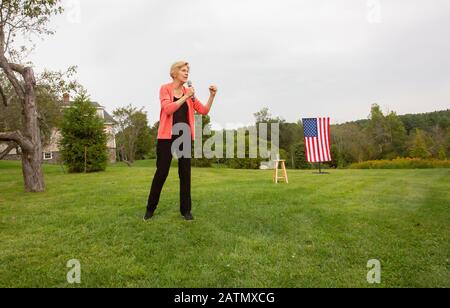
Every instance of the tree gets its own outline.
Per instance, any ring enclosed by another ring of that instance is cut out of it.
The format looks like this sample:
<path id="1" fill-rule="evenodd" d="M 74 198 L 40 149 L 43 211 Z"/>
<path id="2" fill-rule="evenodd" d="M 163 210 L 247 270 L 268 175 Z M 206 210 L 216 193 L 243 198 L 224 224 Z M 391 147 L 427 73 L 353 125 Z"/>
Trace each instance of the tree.
<path id="1" fill-rule="evenodd" d="M 153 138 L 155 138 L 154 131 L 147 125 L 146 125 L 139 135 L 138 138 L 137 142 L 137 146 L 135 158 L 137 160 L 141 160 L 145 159 L 149 157 L 154 145 Z"/>
<path id="2" fill-rule="evenodd" d="M 117 127 L 118 131 L 116 135 L 116 141 L 120 159 L 125 162 L 126 162 L 130 167 L 134 162 L 138 154 L 141 158 L 151 150 L 151 131 L 148 125 L 147 114 L 143 110 L 143 108 L 139 109 L 129 104 L 127 107 L 119 108 L 112 112 L 117 123 Z"/>
<path id="3" fill-rule="evenodd" d="M 346 123 L 348 124 L 336 125 L 331 126 L 331 142 L 335 152 L 333 156 L 339 166 L 344 167 L 349 164 L 357 162 L 361 162 L 372 158 L 373 156 L 372 152 L 373 148 L 372 143 L 366 132 L 357 123 Z"/>
<path id="4" fill-rule="evenodd" d="M 38 113 L 36 102 L 36 80 L 32 67 L 22 64 L 21 57 L 26 51 L 26 47 L 15 48 L 15 38 L 20 35 L 31 40 L 31 35 L 48 35 L 54 33 L 47 27 L 50 17 L 61 13 L 63 8 L 59 6 L 59 0 L 1 0 L 0 5 L 0 71 L 2 78 L 7 80 L 14 90 L 20 103 L 23 126 L 22 130 L 0 132 L 0 141 L 15 142 L 22 150 L 22 166 L 25 190 L 31 192 L 41 192 L 45 190 L 44 176 L 42 168 L 42 150 L 41 133 L 39 128 Z M 3 105 L 8 106 L 11 100 L 4 87 L 5 83 L 0 83 L 0 100 Z"/>
<path id="5" fill-rule="evenodd" d="M 150 145 L 149 146 L 149 150 L 146 154 L 146 157 L 143 158 L 148 159 L 156 159 L 157 155 L 156 154 L 157 139 L 159 126 L 159 121 L 157 121 L 150 129 L 149 134 L 150 132 L 149 141 Z"/>
<path id="6" fill-rule="evenodd" d="M 61 107 L 61 98 L 63 94 L 72 92 L 76 94 L 82 93 L 85 91 L 83 88 L 73 76 L 75 76 L 77 72 L 77 67 L 73 66 L 64 71 L 54 71 L 46 70 L 37 77 L 36 97 L 40 129 L 42 134 L 43 144 L 47 143 L 49 141 L 52 131 L 60 126 L 63 116 L 63 110 Z"/>
<path id="7" fill-rule="evenodd" d="M 370 116 L 368 124 L 366 131 L 372 143 L 374 150 L 374 154 L 373 159 L 382 159 L 384 154 L 385 154 L 390 140 L 389 129 L 388 124 L 382 111 L 379 105 L 375 104 L 372 107 Z"/>
<path id="8" fill-rule="evenodd" d="M 268 123 L 272 120 L 272 116 L 269 111 L 269 108 L 266 107 L 255 113 L 254 114 L 255 119 L 257 124 L 260 123 Z"/>
<path id="9" fill-rule="evenodd" d="M 257 129 L 258 136 L 260 136 L 260 124 L 267 124 L 267 140 L 268 142 L 272 142 L 272 138 L 271 140 L 272 135 L 271 124 L 275 123 L 279 123 L 280 125 L 280 130 L 281 132 L 281 125 L 285 124 L 286 122 L 287 121 L 279 117 L 273 117 L 268 108 L 266 107 L 259 111 L 255 113 L 254 113 L 256 129 Z M 282 134 L 280 133 L 280 139 Z M 281 144 L 282 140 L 280 140 Z"/>
<path id="10" fill-rule="evenodd" d="M 426 159 L 431 157 L 431 154 L 428 149 L 426 143 L 426 137 L 424 133 L 419 129 L 417 129 L 416 132 L 414 139 L 413 144 L 410 150 L 410 156 L 414 158 L 419 158 Z"/>
<path id="11" fill-rule="evenodd" d="M 294 150 L 295 168 L 298 169 L 306 169 L 310 168 L 310 164 L 307 162 L 305 154 L 305 146 L 304 141 L 300 141 L 302 142 L 299 142 L 295 145 Z"/>
<path id="12" fill-rule="evenodd" d="M 286 161 L 286 167 L 296 167 L 295 160 L 296 162 L 296 147 L 298 143 L 304 141 L 303 125 L 299 123 L 287 123 L 284 121 L 280 123 L 279 130 L 280 130 L 279 143 L 279 148 L 285 150 L 287 154 Z"/>
<path id="13" fill-rule="evenodd" d="M 96 108 L 92 104 L 88 97 L 85 93 L 81 93 L 75 100 L 71 107 L 65 110 L 61 128 L 61 139 L 60 143 L 62 158 L 71 173 L 90 172 L 105 171 L 108 159 L 107 146 L 107 136 L 104 130 L 104 121 L 97 116 Z"/>
<path id="14" fill-rule="evenodd" d="M 390 112 L 388 116 L 386 116 L 387 128 L 388 128 L 389 144 L 386 146 L 387 148 L 384 158 L 388 158 L 392 159 L 398 157 L 404 156 L 406 148 L 405 144 L 407 137 L 406 129 L 403 123 L 395 112 Z"/>
<path id="15" fill-rule="evenodd" d="M 438 153 L 438 159 L 441 160 L 447 160 L 447 155 L 446 151 L 447 152 L 444 147 L 441 147 Z"/>
<path id="16" fill-rule="evenodd" d="M 448 140 L 449 136 L 448 135 L 448 129 L 443 129 L 440 125 L 436 125 L 428 131 L 429 138 L 430 142 L 430 146 L 429 149 L 433 157 L 436 158 L 440 159 L 445 160 L 447 156 L 447 149 L 449 145 Z"/>
<path id="17" fill-rule="evenodd" d="M 75 80 L 70 78 L 76 74 L 76 67 L 71 67 L 66 71 L 50 71 L 46 70 L 37 76 L 36 91 L 36 102 L 38 113 L 39 128 L 41 133 L 41 142 L 43 146 L 50 141 L 51 133 L 58 127 L 62 119 L 61 96 L 65 93 L 74 92 L 79 94 L 82 90 L 82 86 Z M 7 92 L 10 99 L 9 106 L 0 105 L 0 132 L 10 131 L 23 130 L 23 126 L 21 118 L 21 105 L 11 86 L 3 79 L 4 86 L 3 89 Z"/>
<path id="18" fill-rule="evenodd" d="M 372 143 L 373 149 L 372 151 L 373 155 L 370 159 L 390 159 L 405 155 L 405 143 L 407 136 L 406 130 L 404 124 L 395 112 L 390 112 L 386 117 L 383 113 L 379 105 L 375 104 L 372 106 L 370 118 L 367 125 L 366 132 Z"/>

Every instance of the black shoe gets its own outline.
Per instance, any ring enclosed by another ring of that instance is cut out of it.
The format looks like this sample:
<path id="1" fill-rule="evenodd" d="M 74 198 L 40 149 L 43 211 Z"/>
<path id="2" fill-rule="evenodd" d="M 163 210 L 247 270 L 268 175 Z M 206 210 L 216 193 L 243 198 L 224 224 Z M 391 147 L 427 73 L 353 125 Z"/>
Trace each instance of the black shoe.
<path id="1" fill-rule="evenodd" d="M 194 218 L 191 213 L 188 213 L 184 215 L 183 216 L 186 221 L 190 221 L 194 220 Z"/>
<path id="2" fill-rule="evenodd" d="M 153 217 L 154 213 L 148 210 L 147 210 L 145 215 L 144 216 L 143 220 L 145 221 L 145 222 L 149 220 Z"/>

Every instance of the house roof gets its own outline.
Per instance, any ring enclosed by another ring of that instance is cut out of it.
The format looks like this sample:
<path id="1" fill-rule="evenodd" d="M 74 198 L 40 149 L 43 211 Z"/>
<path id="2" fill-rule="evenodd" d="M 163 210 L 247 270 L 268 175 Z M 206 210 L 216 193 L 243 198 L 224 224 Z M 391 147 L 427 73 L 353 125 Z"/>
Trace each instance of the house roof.
<path id="1" fill-rule="evenodd" d="M 103 111 L 103 118 L 105 122 L 105 124 L 115 124 L 116 122 L 112 116 L 107 112 L 103 106 L 102 106 L 97 102 L 91 102 L 91 105 L 94 107 Z M 63 101 L 63 105 L 67 107 L 73 104 L 73 101 L 70 101 L 69 104 L 65 104 Z"/>
<path id="2" fill-rule="evenodd" d="M 106 124 L 114 124 L 115 122 L 114 118 L 105 110 L 105 108 L 98 103 L 96 102 L 91 102 L 92 105 L 98 109 L 101 109 L 103 112 L 103 119 L 104 119 Z"/>
<path id="3" fill-rule="evenodd" d="M 112 116 L 105 110 L 103 110 L 104 113 L 104 117 L 105 123 L 112 124 L 116 123 L 116 122 Z"/>

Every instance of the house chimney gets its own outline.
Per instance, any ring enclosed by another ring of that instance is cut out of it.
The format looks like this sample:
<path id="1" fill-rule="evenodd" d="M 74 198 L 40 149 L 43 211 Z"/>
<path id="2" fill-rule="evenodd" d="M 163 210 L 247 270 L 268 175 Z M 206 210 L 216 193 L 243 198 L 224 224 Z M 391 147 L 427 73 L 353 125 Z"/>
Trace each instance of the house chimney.
<path id="1" fill-rule="evenodd" d="M 64 105 L 69 105 L 70 103 L 70 95 L 68 93 L 64 93 L 63 96 L 63 101 Z"/>

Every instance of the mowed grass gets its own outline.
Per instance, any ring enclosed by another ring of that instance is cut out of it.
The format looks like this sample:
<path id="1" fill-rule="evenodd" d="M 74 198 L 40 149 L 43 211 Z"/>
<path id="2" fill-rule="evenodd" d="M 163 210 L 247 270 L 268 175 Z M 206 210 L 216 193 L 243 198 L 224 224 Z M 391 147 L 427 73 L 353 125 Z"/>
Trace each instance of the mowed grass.
<path id="1" fill-rule="evenodd" d="M 450 287 L 449 237 L 450 233 L 450 170 L 337 170 L 328 175 L 315 175 L 308 171 L 289 171 L 291 184 L 271 184 L 271 171 L 218 169 L 193 169 L 193 211 L 196 221 L 184 222 L 179 213 L 179 186 L 177 169 L 173 168 L 164 190 L 157 214 L 151 222 L 143 223 L 142 217 L 155 167 L 154 161 L 144 161 L 131 168 L 119 165 L 110 166 L 105 173 L 78 175 L 63 174 L 59 166 L 45 166 L 47 191 L 40 194 L 27 194 L 23 192 L 20 164 L 13 162 L 0 162 L 0 287 L 70 287 L 66 280 L 68 259 L 78 259 L 81 263 L 81 287 Z M 367 261 L 378 258 L 382 265 L 382 284 L 375 286 L 367 283 Z"/>

